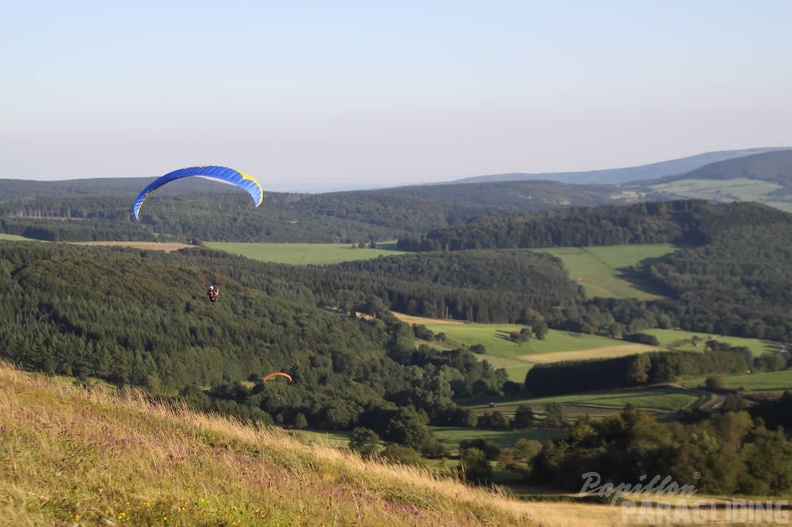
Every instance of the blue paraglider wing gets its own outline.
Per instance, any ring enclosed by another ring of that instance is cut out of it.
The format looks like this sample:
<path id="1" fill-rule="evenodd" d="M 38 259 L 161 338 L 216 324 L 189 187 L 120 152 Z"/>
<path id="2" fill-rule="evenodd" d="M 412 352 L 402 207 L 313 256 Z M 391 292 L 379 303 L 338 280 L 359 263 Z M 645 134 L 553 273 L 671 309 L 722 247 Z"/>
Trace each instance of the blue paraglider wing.
<path id="1" fill-rule="evenodd" d="M 139 211 L 143 203 L 150 193 L 160 187 L 172 181 L 185 177 L 200 176 L 220 180 L 231 183 L 245 190 L 251 195 L 257 208 L 263 200 L 263 190 L 258 181 L 246 173 L 222 166 L 198 166 L 180 169 L 169 173 L 157 179 L 144 188 L 137 197 L 132 208 L 136 220 L 138 219 Z"/>

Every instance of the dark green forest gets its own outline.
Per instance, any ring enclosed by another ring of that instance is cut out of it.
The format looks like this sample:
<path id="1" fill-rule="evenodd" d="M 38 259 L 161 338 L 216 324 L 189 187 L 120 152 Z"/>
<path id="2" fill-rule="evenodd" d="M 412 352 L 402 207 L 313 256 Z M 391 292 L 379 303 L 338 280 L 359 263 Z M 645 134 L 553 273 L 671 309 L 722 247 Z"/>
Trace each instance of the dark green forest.
<path id="1" fill-rule="evenodd" d="M 141 209 L 140 223 L 132 221 L 131 205 L 138 190 L 149 181 L 141 178 L 52 182 L 25 182 L 0 179 L 0 217 L 2 232 L 48 241 L 139 240 L 161 239 L 260 242 L 318 242 L 381 241 L 422 234 L 434 229 L 466 222 L 480 216 L 491 216 L 517 210 L 539 210 L 568 205 L 595 205 L 613 203 L 611 189 L 570 185 L 553 182 L 525 182 L 472 185 L 421 186 L 379 190 L 308 194 L 266 192 L 262 206 L 254 209 L 243 192 L 200 178 L 176 181 L 152 194 Z"/>
<path id="2" fill-rule="evenodd" d="M 5 300 L 0 317 L 0 357 L 29 369 L 144 387 L 162 397 L 182 396 L 196 407 L 220 411 L 246 418 L 299 427 L 309 426 L 333 430 L 364 426 L 377 432 L 382 438 L 403 444 L 425 453 L 437 453 L 441 448 L 425 425 L 430 423 L 465 426 L 476 420 L 452 400 L 454 393 L 479 396 L 501 393 L 508 376 L 463 350 L 444 352 L 414 350 L 412 328 L 394 319 L 376 297 L 360 297 L 361 304 L 350 307 L 378 315 L 378 319 L 358 319 L 341 312 L 319 309 L 324 302 L 302 282 L 269 272 L 266 265 L 230 256 L 208 260 L 222 268 L 222 301 L 210 304 L 191 267 L 199 256 L 106 248 L 91 248 L 21 242 L 4 242 L 0 244 L 0 292 Z M 260 382 L 260 378 L 273 371 L 287 371 L 295 380 L 293 385 Z M 255 383 L 252 388 L 241 383 L 247 379 Z"/>
<path id="3" fill-rule="evenodd" d="M 616 358 L 581 361 L 570 361 L 536 365 L 527 374 L 524 387 L 527 392 L 537 397 L 579 392 L 602 391 L 675 382 L 679 379 L 714 374 L 742 374 L 749 370 L 770 371 L 787 367 L 788 359 L 768 364 L 765 357 L 754 358 L 750 350 L 742 347 L 734 348 L 712 339 L 706 342 L 702 352 L 653 352 Z"/>

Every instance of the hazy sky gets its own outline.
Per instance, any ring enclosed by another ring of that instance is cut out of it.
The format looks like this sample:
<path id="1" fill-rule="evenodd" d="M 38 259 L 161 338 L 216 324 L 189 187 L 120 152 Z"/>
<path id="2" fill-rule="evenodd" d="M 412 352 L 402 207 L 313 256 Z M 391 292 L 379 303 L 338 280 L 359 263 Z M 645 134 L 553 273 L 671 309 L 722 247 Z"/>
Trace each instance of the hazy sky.
<path id="1" fill-rule="evenodd" d="M 49 180 L 96 177 L 157 176 L 181 167 L 205 164 L 227 165 L 256 175 L 266 190 L 307 192 L 441 181 L 494 173 L 579 171 L 640 165 L 712 151 L 771 146 L 792 146 L 792 4 L 789 0 L 579 1 L 290 1 L 68 1 L 4 2 L 0 28 L 0 178 Z"/>

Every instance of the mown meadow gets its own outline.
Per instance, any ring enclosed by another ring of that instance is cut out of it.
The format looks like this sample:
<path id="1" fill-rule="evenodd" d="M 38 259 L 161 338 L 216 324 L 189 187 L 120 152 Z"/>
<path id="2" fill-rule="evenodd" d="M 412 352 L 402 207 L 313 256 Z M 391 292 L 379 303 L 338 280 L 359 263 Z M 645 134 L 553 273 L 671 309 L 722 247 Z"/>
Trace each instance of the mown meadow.
<path id="1" fill-rule="evenodd" d="M 726 387 L 732 389 L 744 389 L 756 392 L 767 392 L 779 394 L 792 390 L 792 370 L 783 370 L 771 372 L 753 372 L 749 374 L 739 375 L 728 375 L 722 376 Z M 697 377 L 697 378 L 686 380 L 684 384 L 692 386 L 699 386 L 704 384 L 706 377 Z"/>
<path id="2" fill-rule="evenodd" d="M 538 250 L 560 258 L 571 279 L 584 287 L 587 297 L 622 298 L 637 298 L 643 300 L 662 298 L 662 295 L 648 284 L 631 280 L 628 271 L 633 267 L 645 261 L 661 258 L 681 248 L 672 244 L 649 244 L 645 245 L 631 245 L 580 247 L 563 247 Z"/>
<path id="3" fill-rule="evenodd" d="M 206 242 L 205 246 L 260 261 L 298 265 L 321 265 L 376 258 L 382 256 L 404 254 L 395 248 L 395 242 L 387 242 L 379 244 L 374 248 L 360 247 L 356 244 L 322 243 L 244 243 L 222 242 Z"/>
<path id="4" fill-rule="evenodd" d="M 486 360 L 496 368 L 504 368 L 512 381 L 523 382 L 527 372 L 534 364 L 565 360 L 581 360 L 628 355 L 658 350 L 658 347 L 632 343 L 600 336 L 553 330 L 549 330 L 544 339 L 531 338 L 525 342 L 519 343 L 508 338 L 513 331 L 519 332 L 524 326 L 514 324 L 493 324 L 463 323 L 395 314 L 402 320 L 411 324 L 424 325 L 436 335 L 444 334 L 444 340 L 423 343 L 439 348 L 470 347 L 476 345 L 484 345 L 486 354 L 476 353 L 479 359 Z"/>

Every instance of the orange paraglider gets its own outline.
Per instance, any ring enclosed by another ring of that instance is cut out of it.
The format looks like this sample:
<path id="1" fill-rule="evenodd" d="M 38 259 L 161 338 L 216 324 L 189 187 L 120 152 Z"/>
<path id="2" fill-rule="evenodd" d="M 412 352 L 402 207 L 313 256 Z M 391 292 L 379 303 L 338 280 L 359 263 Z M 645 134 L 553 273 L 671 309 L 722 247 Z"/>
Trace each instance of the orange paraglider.
<path id="1" fill-rule="evenodd" d="M 262 381 L 265 382 L 270 379 L 276 376 L 282 376 L 286 378 L 291 382 L 293 382 L 293 381 L 292 377 L 288 374 L 281 372 L 274 372 L 263 377 Z"/>

